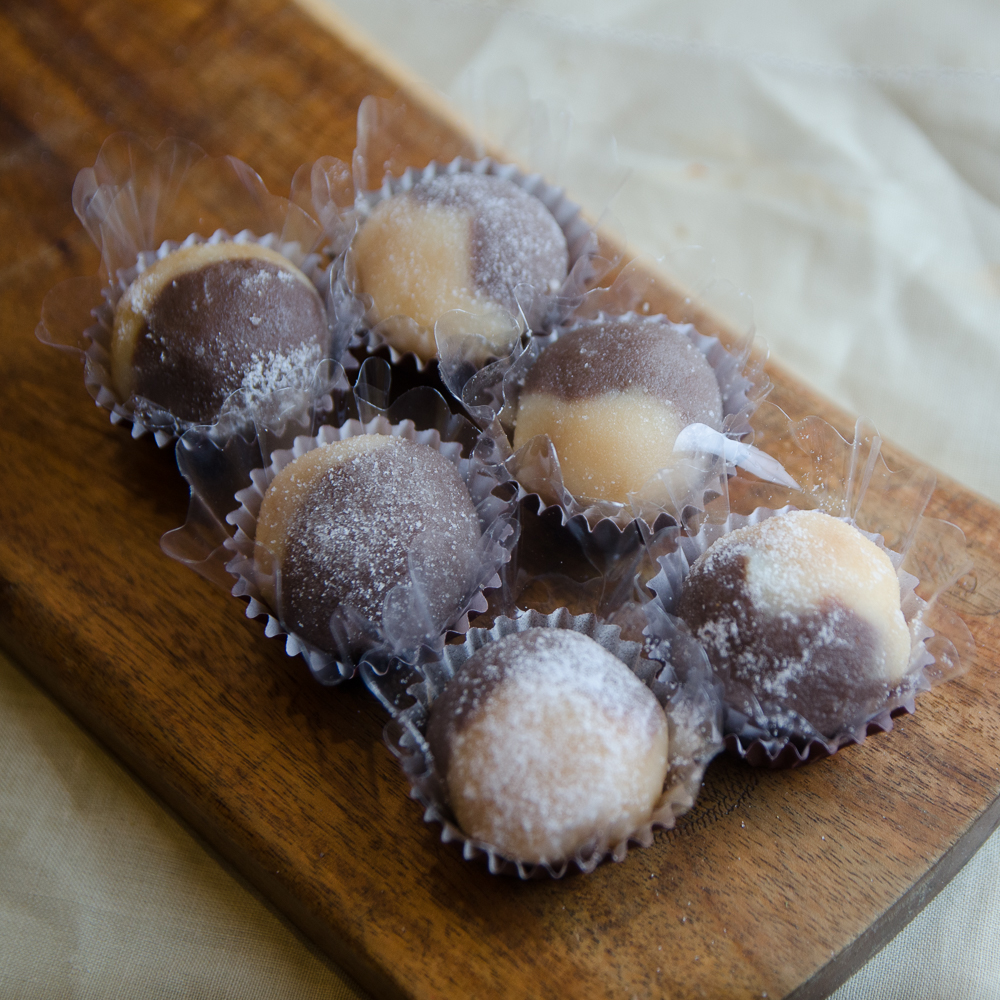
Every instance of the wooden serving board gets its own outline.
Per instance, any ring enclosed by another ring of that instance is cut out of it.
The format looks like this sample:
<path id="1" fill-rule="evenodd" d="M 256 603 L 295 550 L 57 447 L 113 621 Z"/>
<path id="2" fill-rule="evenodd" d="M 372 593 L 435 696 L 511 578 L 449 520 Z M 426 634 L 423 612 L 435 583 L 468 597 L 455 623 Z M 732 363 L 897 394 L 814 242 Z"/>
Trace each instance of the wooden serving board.
<path id="1" fill-rule="evenodd" d="M 941 482 L 928 513 L 954 521 L 973 539 L 978 579 L 949 597 L 971 626 L 979 648 L 966 676 L 929 695 L 891 734 L 796 772 L 768 773 L 719 760 L 710 768 L 701 804 L 677 829 L 588 876 L 526 884 L 491 876 L 426 825 L 381 737 L 384 713 L 358 683 L 325 690 L 242 614 L 243 605 L 160 554 L 159 537 L 184 520 L 188 493 L 167 451 L 111 425 L 85 394 L 78 363 L 36 343 L 34 331 L 45 291 L 67 277 L 96 273 L 98 256 L 69 208 L 72 180 L 113 130 L 128 129 L 155 139 L 181 133 L 216 155 L 233 154 L 254 165 L 272 190 L 285 191 L 296 167 L 323 154 L 349 159 L 358 104 L 369 93 L 390 96 L 399 84 L 359 49 L 281 0 L 149 1 L 9 0 L 0 14 L 2 144 L 0 275 L 0 449 L 7 475 L 0 504 L 0 644 L 318 943 L 376 995 L 390 997 L 824 997 L 904 925 L 962 865 L 1000 821 L 1000 701 L 997 697 L 998 509 L 953 483 Z M 773 366 L 774 400 L 794 418 L 817 412 L 849 434 L 852 421 Z M 433 107 L 425 106 L 425 124 L 411 136 L 414 161 L 454 153 L 461 140 Z"/>

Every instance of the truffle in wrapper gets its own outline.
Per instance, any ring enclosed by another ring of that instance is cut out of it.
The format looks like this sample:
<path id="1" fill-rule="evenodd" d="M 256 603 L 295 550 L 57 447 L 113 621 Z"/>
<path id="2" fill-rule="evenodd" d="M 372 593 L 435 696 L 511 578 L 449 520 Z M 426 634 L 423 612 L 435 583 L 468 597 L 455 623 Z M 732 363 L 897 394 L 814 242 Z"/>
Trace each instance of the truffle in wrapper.
<path id="1" fill-rule="evenodd" d="M 586 635 L 566 630 L 535 628 L 486 645 L 466 663 L 432 706 L 427 736 L 437 771 L 446 785 L 450 805 L 464 833 L 524 863 L 562 862 L 588 846 L 618 843 L 650 820 L 663 790 L 668 764 L 668 729 L 665 714 L 650 690 L 619 660 Z"/>
<path id="2" fill-rule="evenodd" d="M 428 601 L 430 617 L 446 624 L 455 613 L 466 583 L 467 567 L 481 536 L 475 505 L 452 462 L 425 445 L 386 435 L 369 434 L 334 442 L 312 450 L 284 467 L 272 481 L 261 505 L 257 522 L 255 555 L 262 591 L 273 607 L 280 607 L 285 626 L 321 649 L 334 652 L 329 621 L 335 611 L 345 605 L 377 625 L 381 624 L 385 598 L 395 586 L 416 570 Z M 277 567 L 280 595 L 268 591 Z"/>
<path id="3" fill-rule="evenodd" d="M 434 324 L 444 313 L 458 309 L 470 314 L 474 331 L 506 354 L 512 318 L 519 315 L 515 289 L 524 283 L 544 292 L 554 292 L 566 279 L 569 260 L 566 238 L 557 222 L 542 202 L 507 179 L 488 174 L 448 173 L 425 180 L 378 203 L 357 234 L 352 249 L 359 291 L 372 297 L 378 321 L 404 315 L 414 321 L 417 328 L 402 326 L 386 334 L 396 351 L 411 351 L 425 361 L 435 356 Z"/>
<path id="4" fill-rule="evenodd" d="M 111 348 L 111 367 L 115 388 L 123 403 L 137 396 L 167 410 L 178 420 L 203 424 L 214 422 L 229 395 L 242 389 L 249 400 L 285 387 L 308 384 L 316 365 L 329 354 L 330 338 L 324 305 L 311 281 L 284 256 L 259 244 L 224 242 L 191 245 L 172 252 L 141 272 L 120 298 L 115 311 Z"/>
<path id="5" fill-rule="evenodd" d="M 801 733 L 803 721 L 828 738 L 875 713 L 902 680 L 910 658 L 911 640 L 901 609 L 898 577 L 887 555 L 849 523 L 818 511 L 792 511 L 724 535 L 695 563 L 684 585 L 676 611 L 704 646 L 714 670 L 730 685 L 749 690 L 766 717 L 756 721 L 775 731 Z"/>
<path id="6" fill-rule="evenodd" d="M 722 426 L 723 404 L 717 379 L 705 356 L 664 317 L 645 318 L 632 315 L 625 317 L 602 317 L 568 330 L 545 349 L 528 372 L 518 402 L 514 442 L 516 450 L 537 435 L 547 434 L 554 445 L 565 487 L 573 496 L 625 503 L 657 473 L 675 462 L 673 446 L 679 432 L 690 423 L 701 422 L 717 429 Z"/>

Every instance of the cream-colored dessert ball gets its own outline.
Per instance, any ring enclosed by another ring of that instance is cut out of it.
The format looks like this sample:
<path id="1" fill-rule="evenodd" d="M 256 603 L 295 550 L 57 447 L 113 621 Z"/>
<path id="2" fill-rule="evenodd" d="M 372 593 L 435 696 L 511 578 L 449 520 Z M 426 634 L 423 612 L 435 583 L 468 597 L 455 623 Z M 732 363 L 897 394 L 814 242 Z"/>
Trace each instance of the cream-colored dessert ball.
<path id="1" fill-rule="evenodd" d="M 565 488 L 576 497 L 625 503 L 663 469 L 671 467 L 676 460 L 673 449 L 678 433 L 690 423 L 701 422 L 717 429 L 722 426 L 723 408 L 718 382 L 703 354 L 666 317 L 606 317 L 574 327 L 545 348 L 528 372 L 518 402 L 514 440 L 515 450 L 537 435 L 547 434 L 555 448 Z"/>
<path id="2" fill-rule="evenodd" d="M 458 309 L 470 314 L 470 330 L 506 354 L 513 320 L 519 315 L 515 290 L 524 283 L 543 293 L 557 289 L 567 277 L 568 248 L 561 228 L 542 202 L 511 182 L 491 174 L 457 173 L 435 176 L 378 203 L 360 227 L 352 247 L 358 289 L 372 298 L 377 321 L 408 316 L 417 325 L 394 324 L 383 332 L 399 352 L 412 351 L 425 361 L 435 356 L 434 324 L 444 313 Z"/>
<path id="3" fill-rule="evenodd" d="M 432 707 L 428 738 L 436 767 L 446 784 L 450 806 L 465 835 L 494 846 L 505 855 L 522 862 L 558 862 L 571 858 L 578 850 L 617 844 L 649 820 L 662 792 L 668 765 L 668 728 L 664 712 L 652 693 L 624 664 L 589 637 L 568 630 L 535 628 L 503 638 L 480 649 L 469 659 Z"/>

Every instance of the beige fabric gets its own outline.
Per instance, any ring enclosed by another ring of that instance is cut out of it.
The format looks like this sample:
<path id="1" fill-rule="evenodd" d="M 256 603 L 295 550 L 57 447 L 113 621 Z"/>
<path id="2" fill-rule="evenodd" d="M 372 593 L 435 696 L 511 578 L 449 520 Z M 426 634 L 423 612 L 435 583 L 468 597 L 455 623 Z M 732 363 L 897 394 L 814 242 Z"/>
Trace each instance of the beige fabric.
<path id="1" fill-rule="evenodd" d="M 870 416 L 884 435 L 993 499 L 1000 499 L 1000 450 L 993 442 L 1000 406 L 1000 141 L 1000 6 L 971 0 L 850 0 L 834 4 L 811 0 L 670 0 L 496 0 L 486 3 L 439 0 L 339 0 L 341 10 L 407 66 L 451 97 L 486 133 L 558 181 L 598 215 L 624 175 L 628 177 L 610 207 L 635 250 L 661 257 L 693 242 L 707 248 L 717 261 L 717 272 L 751 297 L 759 330 L 779 360 L 847 409 Z M 547 117 L 553 142 L 539 142 L 539 123 Z M 619 163 L 612 164 L 606 151 L 613 134 Z M 563 111 L 573 120 L 567 137 Z"/>
<path id="2" fill-rule="evenodd" d="M 7 1000 L 80 1000 L 210 998 L 217 1000 L 272 1000 L 277 997 L 353 1000 L 365 996 L 265 904 L 249 886 L 157 802 L 129 774 L 0 653 L 0 996 Z"/>

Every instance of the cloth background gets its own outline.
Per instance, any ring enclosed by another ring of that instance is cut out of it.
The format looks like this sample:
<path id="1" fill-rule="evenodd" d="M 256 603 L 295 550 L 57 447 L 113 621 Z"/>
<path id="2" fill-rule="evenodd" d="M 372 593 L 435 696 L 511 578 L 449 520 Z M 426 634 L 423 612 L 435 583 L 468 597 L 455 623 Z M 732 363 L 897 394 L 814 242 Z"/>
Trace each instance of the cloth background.
<path id="1" fill-rule="evenodd" d="M 995 446 L 1000 344 L 1000 6 L 972 2 L 750 2 L 629 0 L 462 3 L 439 0 L 340 0 L 339 9 L 408 68 L 446 95 L 488 135 L 566 186 L 595 216 L 607 212 L 637 251 L 661 256 L 698 243 L 715 256 L 717 273 L 750 295 L 757 326 L 776 358 L 830 398 L 873 419 L 884 435 L 968 486 L 1000 501 L 1000 451 Z M 0 998 L 355 997 L 358 989 L 314 951 L 235 874 L 5 659 L 0 661 Z M 952 883 L 892 942 L 835 994 L 836 1000 L 897 1000 L 1000 997 L 1000 840 L 994 835 Z"/>

